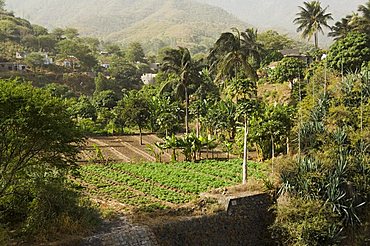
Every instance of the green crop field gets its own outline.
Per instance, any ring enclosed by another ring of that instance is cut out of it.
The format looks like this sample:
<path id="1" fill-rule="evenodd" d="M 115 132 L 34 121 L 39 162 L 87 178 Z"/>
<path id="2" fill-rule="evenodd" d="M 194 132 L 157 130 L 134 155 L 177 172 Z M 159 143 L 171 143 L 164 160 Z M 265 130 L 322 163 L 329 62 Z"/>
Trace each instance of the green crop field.
<path id="1" fill-rule="evenodd" d="M 213 189 L 235 185 L 241 183 L 242 173 L 242 160 L 232 160 L 230 161 L 204 161 L 197 163 L 184 162 L 180 163 L 143 163 L 139 164 L 125 163 L 106 165 L 84 165 L 80 167 L 80 180 L 84 187 L 86 192 L 92 196 L 101 199 L 112 200 L 129 207 L 142 208 L 164 208 L 171 207 L 187 203 L 195 200 L 199 197 L 200 193 L 208 191 Z M 266 164 L 262 163 L 249 162 L 248 175 L 258 179 L 263 179 L 267 171 Z"/>

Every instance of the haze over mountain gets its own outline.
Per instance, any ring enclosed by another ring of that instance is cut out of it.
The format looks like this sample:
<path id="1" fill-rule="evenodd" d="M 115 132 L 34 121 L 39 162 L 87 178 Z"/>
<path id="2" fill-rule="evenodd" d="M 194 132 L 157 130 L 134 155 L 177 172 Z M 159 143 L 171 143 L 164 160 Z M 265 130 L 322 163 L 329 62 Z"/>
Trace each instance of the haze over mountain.
<path id="1" fill-rule="evenodd" d="M 299 1 L 295 0 L 197 0 L 197 1 L 220 7 L 235 15 L 236 17 L 261 29 L 274 29 L 278 31 L 285 32 L 295 36 L 296 28 L 292 22 L 296 16 L 294 15 L 299 11 L 298 6 L 303 6 L 303 0 Z M 327 11 L 332 13 L 334 20 L 329 24 L 333 24 L 338 20 L 348 14 L 357 10 L 358 6 L 366 3 L 366 0 L 320 0 L 323 7 L 329 6 Z"/>
<path id="2" fill-rule="evenodd" d="M 239 27 L 244 29 L 247 25 L 221 8 L 189 0 L 67 0 L 7 0 L 7 8 L 13 10 L 16 15 L 29 19 L 33 23 L 42 25 L 52 29 L 58 27 L 76 27 L 82 34 L 96 36 L 104 39 L 126 43 L 133 41 L 138 41 L 152 45 L 156 45 L 160 46 L 164 43 L 173 45 L 186 45 L 191 47 L 195 45 L 205 47 L 214 42 L 221 32 L 228 30 L 234 26 Z"/>
<path id="3" fill-rule="evenodd" d="M 203 49 L 211 44 L 224 31 L 228 30 L 232 27 L 238 27 L 242 29 L 253 26 L 261 30 L 274 29 L 297 37 L 296 28 L 292 22 L 298 10 L 298 6 L 303 4 L 303 1 L 291 0 L 26 0 L 7 0 L 7 8 L 13 10 L 19 16 L 27 18 L 32 22 L 52 29 L 56 27 L 77 27 L 82 34 L 96 36 L 104 39 L 126 43 L 133 41 L 139 41 L 147 46 L 182 45 L 192 47 L 197 46 Z M 321 0 L 323 6 L 329 6 L 328 11 L 332 13 L 335 21 L 356 10 L 360 4 L 364 4 L 366 0 Z"/>

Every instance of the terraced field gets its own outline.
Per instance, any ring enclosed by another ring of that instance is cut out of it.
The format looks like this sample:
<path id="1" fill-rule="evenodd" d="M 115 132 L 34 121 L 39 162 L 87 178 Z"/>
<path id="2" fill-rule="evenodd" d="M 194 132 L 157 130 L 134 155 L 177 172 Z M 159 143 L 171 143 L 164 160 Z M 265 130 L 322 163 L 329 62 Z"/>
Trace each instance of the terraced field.
<path id="1" fill-rule="evenodd" d="M 173 208 L 191 202 L 198 198 L 201 192 L 205 192 L 213 189 L 235 185 L 240 183 L 242 171 L 241 160 L 233 160 L 231 161 L 204 161 L 197 163 L 180 162 L 176 163 L 151 163 L 153 162 L 135 164 L 131 163 L 115 163 L 107 165 L 99 164 L 89 164 L 80 166 L 80 177 L 78 181 L 81 185 L 85 187 L 85 191 L 92 197 L 110 201 L 120 205 L 125 208 L 130 209 L 139 209 L 148 210 L 168 208 Z M 257 178 L 263 178 L 266 167 L 262 164 L 251 162 L 249 164 L 249 175 Z"/>
<path id="2" fill-rule="evenodd" d="M 80 162 L 104 162 L 108 163 L 129 162 L 133 163 L 144 162 L 154 162 L 156 160 L 152 153 L 148 150 L 148 145 L 153 145 L 158 142 L 164 141 L 153 134 L 143 134 L 143 145 L 141 145 L 139 135 L 130 135 L 106 137 L 96 137 L 88 139 L 86 145 L 80 155 Z M 213 154 L 209 154 L 209 156 L 226 159 L 227 154 L 219 149 L 216 149 Z M 169 162 L 171 158 L 170 150 L 162 155 L 161 158 L 163 162 Z M 179 160 L 183 160 L 185 158 L 178 149 Z M 201 157 L 206 158 L 206 153 L 203 153 Z M 100 156 L 97 156 L 97 151 L 100 151 Z M 234 158 L 236 156 L 230 156 Z"/>

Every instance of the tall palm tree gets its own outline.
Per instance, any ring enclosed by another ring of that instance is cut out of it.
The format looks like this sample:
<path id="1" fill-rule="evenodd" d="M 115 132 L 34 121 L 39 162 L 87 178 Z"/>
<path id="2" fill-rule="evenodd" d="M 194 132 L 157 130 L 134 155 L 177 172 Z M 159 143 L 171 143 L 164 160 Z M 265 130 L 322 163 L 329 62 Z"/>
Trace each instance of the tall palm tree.
<path id="1" fill-rule="evenodd" d="M 168 84 L 175 84 L 175 89 L 178 94 L 183 92 L 185 103 L 185 124 L 186 134 L 188 134 L 189 128 L 188 120 L 189 112 L 189 93 L 188 89 L 191 84 L 197 84 L 200 80 L 200 74 L 201 68 L 200 64 L 192 59 L 190 52 L 187 48 L 180 47 L 177 49 L 170 49 L 165 52 L 163 60 L 162 69 L 165 72 L 169 73 L 173 73 L 177 75 L 177 79 L 168 80 L 168 82 L 162 85 L 161 92 Z"/>
<path id="2" fill-rule="evenodd" d="M 231 32 L 222 33 L 220 37 L 216 42 L 210 53 L 208 59 L 210 63 L 211 71 L 216 73 L 216 80 L 220 82 L 224 82 L 226 78 L 230 78 L 237 77 L 241 73 L 245 76 L 250 77 L 253 81 L 257 81 L 257 75 L 251 64 L 249 62 L 249 58 L 253 58 L 258 61 L 259 59 L 259 46 L 256 41 L 256 33 L 253 29 L 249 29 L 245 32 L 241 32 L 234 27 Z"/>
<path id="3" fill-rule="evenodd" d="M 228 80 L 234 82 L 233 85 L 239 88 L 239 85 L 246 86 L 254 88 L 258 77 L 254 68 L 250 63 L 250 58 L 259 63 L 260 59 L 261 45 L 258 44 L 257 39 L 257 31 L 253 29 L 248 29 L 244 32 L 240 32 L 237 28 L 232 28 L 233 33 L 230 32 L 222 33 L 220 37 L 216 42 L 208 57 L 212 70 L 216 71 L 216 80 L 222 82 L 223 88 L 227 88 L 224 82 Z M 246 184 L 247 180 L 247 164 L 248 156 L 247 148 L 248 122 L 247 113 L 245 110 L 244 115 L 244 144 L 243 167 L 243 184 Z M 250 93 L 244 92 L 247 87 L 242 89 L 245 95 Z M 240 83 L 242 82 L 249 82 L 247 83 Z M 250 81 L 244 79 L 249 79 Z"/>
<path id="4" fill-rule="evenodd" d="M 323 33 L 323 27 L 331 28 L 328 24 L 327 25 L 328 20 L 333 20 L 331 13 L 326 13 L 328 7 L 322 9 L 320 1 L 313 1 L 309 2 L 304 2 L 304 7 L 299 6 L 300 12 L 296 14 L 297 18 L 292 22 L 298 25 L 297 32 L 302 32 L 302 37 L 310 39 L 314 36 L 315 47 L 318 48 L 318 34 L 319 32 Z"/>

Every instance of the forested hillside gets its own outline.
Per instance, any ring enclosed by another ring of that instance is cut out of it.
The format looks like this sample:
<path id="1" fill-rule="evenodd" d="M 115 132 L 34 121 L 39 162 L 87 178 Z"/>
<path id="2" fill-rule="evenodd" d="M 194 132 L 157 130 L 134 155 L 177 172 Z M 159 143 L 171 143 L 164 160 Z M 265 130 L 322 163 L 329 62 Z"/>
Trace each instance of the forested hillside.
<path id="1" fill-rule="evenodd" d="M 25 17 L 33 22 L 51 28 L 68 26 L 77 28 L 82 34 L 101 38 L 126 44 L 133 41 L 139 41 L 147 48 L 155 52 L 160 48 L 168 45 L 175 46 L 179 45 L 191 47 L 196 46 L 203 51 L 213 42 L 220 32 L 228 30 L 234 26 L 244 29 L 247 25 L 222 9 L 193 1 L 173 0 L 141 0 L 137 1 L 129 0 L 111 0 L 107 1 L 95 0 L 81 0 L 77 1 L 67 0 L 32 0 L 28 1 L 18 0 L 7 1 L 7 8 L 13 10 L 16 15 Z"/>

